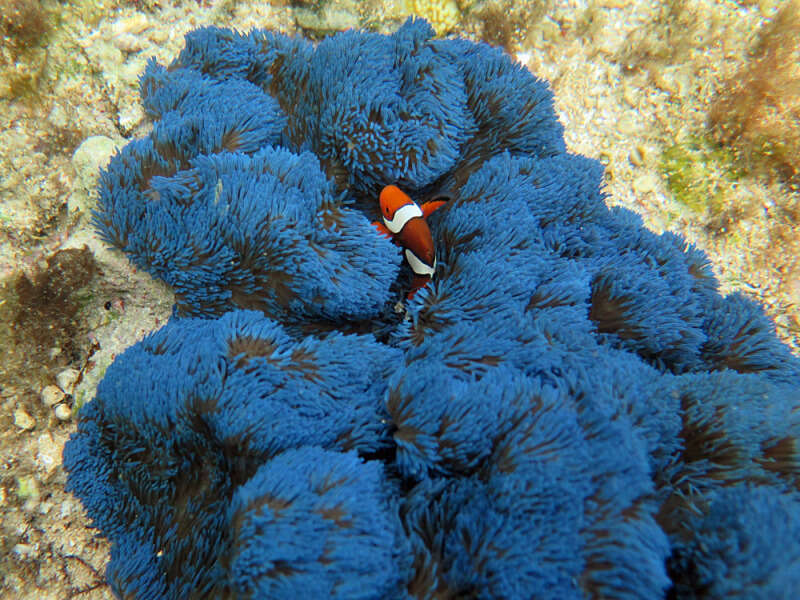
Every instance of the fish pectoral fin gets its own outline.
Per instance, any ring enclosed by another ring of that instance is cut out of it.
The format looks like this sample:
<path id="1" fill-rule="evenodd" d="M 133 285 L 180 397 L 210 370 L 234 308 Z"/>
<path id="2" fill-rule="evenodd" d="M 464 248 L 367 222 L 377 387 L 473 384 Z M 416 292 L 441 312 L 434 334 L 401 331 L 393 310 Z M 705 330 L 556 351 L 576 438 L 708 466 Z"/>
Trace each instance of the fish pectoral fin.
<path id="1" fill-rule="evenodd" d="M 371 224 L 377 229 L 379 233 L 386 237 L 390 239 L 393 238 L 393 235 L 385 225 L 381 223 L 376 221 Z"/>
<path id="2" fill-rule="evenodd" d="M 432 200 L 421 205 L 421 209 L 423 214 L 423 218 L 427 218 L 429 216 L 448 201 L 444 200 Z"/>

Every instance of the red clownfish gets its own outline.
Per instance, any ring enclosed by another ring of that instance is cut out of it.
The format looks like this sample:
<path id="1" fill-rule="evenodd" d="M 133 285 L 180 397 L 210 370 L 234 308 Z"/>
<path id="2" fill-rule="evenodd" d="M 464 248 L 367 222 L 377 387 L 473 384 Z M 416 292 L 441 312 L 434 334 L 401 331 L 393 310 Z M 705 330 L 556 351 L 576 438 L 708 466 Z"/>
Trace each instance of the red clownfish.
<path id="1" fill-rule="evenodd" d="M 419 206 L 406 194 L 393 184 L 383 188 L 379 199 L 383 223 L 377 222 L 373 223 L 378 230 L 403 248 L 404 255 L 414 274 L 413 284 L 407 299 L 412 299 L 417 290 L 425 286 L 433 277 L 436 265 L 435 250 L 431 233 L 425 219 L 447 201 L 439 200 L 427 202 Z"/>

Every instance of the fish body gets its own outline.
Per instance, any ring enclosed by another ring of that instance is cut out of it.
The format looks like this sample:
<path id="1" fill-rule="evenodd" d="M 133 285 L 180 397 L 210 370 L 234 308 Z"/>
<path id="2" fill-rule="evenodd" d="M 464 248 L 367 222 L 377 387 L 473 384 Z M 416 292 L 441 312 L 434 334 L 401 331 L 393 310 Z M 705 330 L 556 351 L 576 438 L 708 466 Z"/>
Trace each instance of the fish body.
<path id="1" fill-rule="evenodd" d="M 403 254 L 414 274 L 414 279 L 408 299 L 412 299 L 416 291 L 428 283 L 435 273 L 436 263 L 434 242 L 426 220 L 429 215 L 446 202 L 442 201 L 431 201 L 420 206 L 394 184 L 383 188 L 379 199 L 383 223 L 374 223 L 378 230 L 403 248 Z"/>

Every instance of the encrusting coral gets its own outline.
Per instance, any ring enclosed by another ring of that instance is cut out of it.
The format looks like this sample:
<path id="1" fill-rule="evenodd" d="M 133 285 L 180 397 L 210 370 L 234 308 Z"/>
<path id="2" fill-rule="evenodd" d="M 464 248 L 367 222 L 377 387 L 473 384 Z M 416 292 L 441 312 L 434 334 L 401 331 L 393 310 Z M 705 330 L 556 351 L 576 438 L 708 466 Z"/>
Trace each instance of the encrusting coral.
<path id="1" fill-rule="evenodd" d="M 547 86 L 498 50 L 461 40 L 437 40 L 426 22 L 412 19 L 391 36 L 348 32 L 312 44 L 273 33 L 202 29 L 188 35 L 185 49 L 167 69 L 152 62 L 140 80 L 145 107 L 155 122 L 151 135 L 122 149 L 103 174 L 95 220 L 102 237 L 176 289 L 176 315 L 166 326 L 119 356 L 80 415 L 79 427 L 63 453 L 69 485 L 113 547 L 107 575 L 115 594 L 128 598 L 658 598 L 670 591 L 678 597 L 781 597 L 796 589 L 796 572 L 782 562 L 800 557 L 800 499 L 798 394 L 800 363 L 778 340 L 760 309 L 740 296 L 721 297 L 705 256 L 675 235 L 649 233 L 633 213 L 604 205 L 599 162 L 567 153 Z M 446 195 L 450 200 L 427 219 L 438 251 L 436 276 L 397 314 L 393 307 L 409 291 L 411 275 L 396 246 L 375 231 L 378 192 L 393 183 L 419 201 Z M 766 542 L 778 513 L 790 523 L 779 553 Z"/>

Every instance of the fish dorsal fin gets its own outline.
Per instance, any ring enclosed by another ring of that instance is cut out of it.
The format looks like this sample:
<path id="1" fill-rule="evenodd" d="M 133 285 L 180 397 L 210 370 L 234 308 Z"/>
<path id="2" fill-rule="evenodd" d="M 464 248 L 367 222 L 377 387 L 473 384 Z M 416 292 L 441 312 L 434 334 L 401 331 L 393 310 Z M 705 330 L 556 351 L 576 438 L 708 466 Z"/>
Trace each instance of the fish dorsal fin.
<path id="1" fill-rule="evenodd" d="M 445 200 L 431 200 L 421 205 L 421 209 L 423 217 L 427 219 L 430 215 L 443 205 L 448 202 Z"/>

